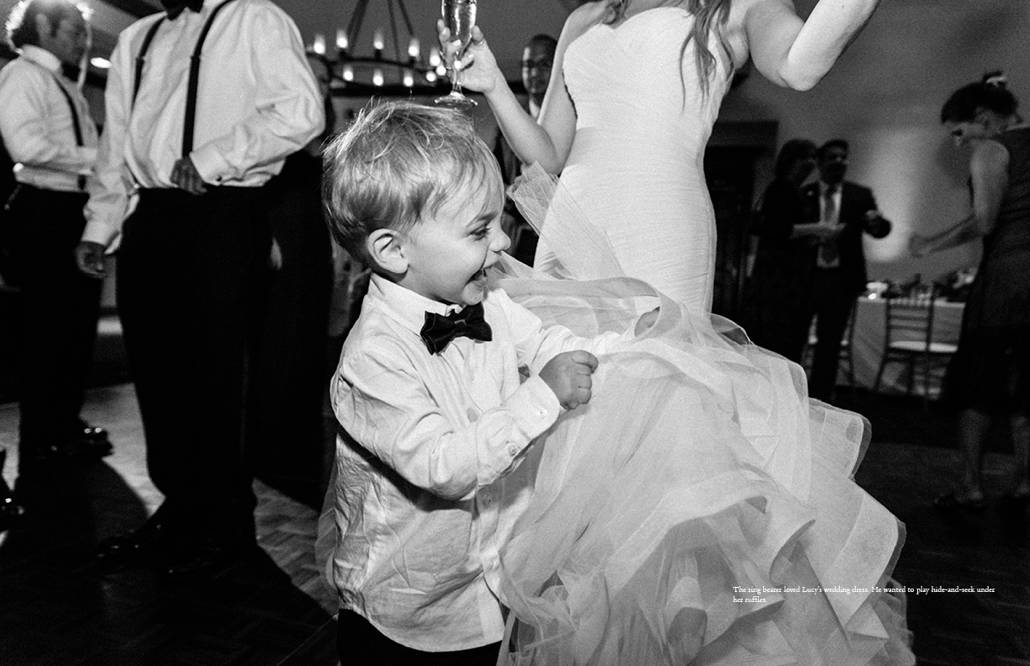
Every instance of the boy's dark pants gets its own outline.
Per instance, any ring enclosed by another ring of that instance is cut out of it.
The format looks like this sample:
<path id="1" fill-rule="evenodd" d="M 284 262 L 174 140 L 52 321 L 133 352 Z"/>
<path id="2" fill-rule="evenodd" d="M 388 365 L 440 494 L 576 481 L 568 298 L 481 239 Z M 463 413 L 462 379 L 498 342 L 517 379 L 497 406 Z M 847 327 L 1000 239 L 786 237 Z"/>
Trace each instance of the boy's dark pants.
<path id="1" fill-rule="evenodd" d="M 500 644 L 496 643 L 469 650 L 436 653 L 418 651 L 393 642 L 383 635 L 361 616 L 350 611 L 342 610 L 339 612 L 337 646 L 341 666 L 391 666 L 395 665 L 458 666 L 492 666 L 496 664 Z"/>
<path id="2" fill-rule="evenodd" d="M 193 195 L 178 189 L 142 191 L 136 212 L 125 221 L 117 268 L 117 294 L 126 347 L 144 427 L 149 477 L 166 498 L 159 512 L 169 535 L 188 545 L 198 542 L 233 548 L 254 543 L 252 476 L 244 456 L 244 407 L 246 402 L 248 353 L 260 312 L 270 235 L 263 209 L 265 202 L 263 188 L 209 187 L 205 195 Z"/>

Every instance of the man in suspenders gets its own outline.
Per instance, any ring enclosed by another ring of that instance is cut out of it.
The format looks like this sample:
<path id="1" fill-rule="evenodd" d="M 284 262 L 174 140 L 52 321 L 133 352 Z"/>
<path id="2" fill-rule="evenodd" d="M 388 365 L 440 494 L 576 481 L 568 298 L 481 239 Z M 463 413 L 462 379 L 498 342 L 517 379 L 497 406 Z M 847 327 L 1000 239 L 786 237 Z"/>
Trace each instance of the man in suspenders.
<path id="1" fill-rule="evenodd" d="M 300 149 L 324 127 L 322 101 L 294 22 L 270 0 L 161 0 L 166 11 L 134 23 L 119 36 L 105 90 L 106 124 L 86 212 L 87 224 L 76 254 L 80 269 L 96 278 L 105 275 L 105 254 L 118 250 L 116 275 L 119 310 L 146 438 L 148 472 L 165 501 L 143 527 L 100 544 L 99 558 L 117 564 L 153 563 L 172 574 L 212 570 L 254 546 L 252 477 L 244 461 L 244 412 L 248 355 L 263 297 L 260 287 L 271 243 L 264 187 L 289 154 Z"/>
<path id="2" fill-rule="evenodd" d="M 24 0 L 16 5 L 7 24 L 9 42 L 21 55 L 0 71 L 0 134 L 13 163 L 14 190 L 0 202 L 4 241 L 18 269 L 4 277 L 16 276 L 20 288 L 21 314 L 19 318 L 19 460 L 18 497 L 28 506 L 53 495 L 59 469 L 73 459 L 95 459 L 111 452 L 105 434 L 94 440 L 79 417 L 96 335 L 101 284 L 82 275 L 75 267 L 74 251 L 85 224 L 82 208 L 86 201 L 86 181 L 96 159 L 97 132 L 85 98 L 75 83 L 62 74 L 63 65 L 78 66 L 84 56 L 89 34 L 83 8 L 69 0 Z"/>

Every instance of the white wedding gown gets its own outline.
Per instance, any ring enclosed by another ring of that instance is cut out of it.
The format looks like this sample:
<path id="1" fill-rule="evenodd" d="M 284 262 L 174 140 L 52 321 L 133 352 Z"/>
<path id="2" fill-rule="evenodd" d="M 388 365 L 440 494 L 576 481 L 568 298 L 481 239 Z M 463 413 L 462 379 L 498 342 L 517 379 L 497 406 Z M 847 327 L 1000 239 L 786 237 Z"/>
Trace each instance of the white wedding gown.
<path id="1" fill-rule="evenodd" d="M 503 601 L 510 607 L 508 635 L 498 661 L 504 664 L 805 664 L 912 663 L 902 595 L 884 592 L 904 537 L 899 521 L 851 480 L 868 440 L 868 424 L 861 416 L 808 400 L 802 369 L 749 343 L 738 327 L 710 314 L 715 237 L 713 214 L 702 173 L 703 151 L 729 80 L 723 55 L 714 40 L 711 47 L 719 62 L 706 96 L 701 93 L 690 45 L 679 65 L 680 47 L 693 19 L 683 9 L 665 8 L 641 12 L 616 28 L 595 25 L 568 47 L 564 72 L 580 118 L 572 154 L 557 186 L 537 168 L 513 193 L 528 220 L 540 222 L 541 246 L 535 272 L 510 260 L 498 285 L 548 323 L 561 323 L 584 335 L 630 328 L 639 314 L 660 305 L 659 320 L 645 335 L 600 358 L 591 403 L 568 413 L 530 449 L 522 464 L 537 467 L 533 501 L 501 553 Z"/>
<path id="2" fill-rule="evenodd" d="M 641 12 L 614 28 L 598 23 L 570 45 L 565 56 L 564 75 L 578 115 L 575 139 L 560 181 L 576 198 L 588 218 L 606 233 L 626 274 L 643 279 L 674 300 L 701 311 L 710 310 L 716 243 L 714 214 L 703 174 L 704 151 L 730 80 L 727 58 L 715 39 L 709 47 L 717 61 L 706 96 L 701 90 L 691 45 L 681 59 L 680 48 L 693 20 L 684 9 L 668 7 Z M 539 248 L 535 265 L 546 270 L 554 257 L 546 242 Z"/>

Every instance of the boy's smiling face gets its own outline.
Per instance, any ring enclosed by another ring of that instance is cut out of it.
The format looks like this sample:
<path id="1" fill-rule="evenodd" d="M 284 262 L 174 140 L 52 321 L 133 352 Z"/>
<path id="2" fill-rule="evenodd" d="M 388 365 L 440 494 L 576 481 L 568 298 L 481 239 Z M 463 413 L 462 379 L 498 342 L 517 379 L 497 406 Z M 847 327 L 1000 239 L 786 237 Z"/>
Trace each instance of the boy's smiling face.
<path id="1" fill-rule="evenodd" d="M 497 188 L 488 183 L 467 183 L 405 233 L 402 242 L 407 268 L 399 284 L 435 301 L 465 306 L 482 302 L 486 288 L 486 271 L 500 259 L 500 254 L 510 246 L 510 240 L 499 225 L 504 202 Z"/>

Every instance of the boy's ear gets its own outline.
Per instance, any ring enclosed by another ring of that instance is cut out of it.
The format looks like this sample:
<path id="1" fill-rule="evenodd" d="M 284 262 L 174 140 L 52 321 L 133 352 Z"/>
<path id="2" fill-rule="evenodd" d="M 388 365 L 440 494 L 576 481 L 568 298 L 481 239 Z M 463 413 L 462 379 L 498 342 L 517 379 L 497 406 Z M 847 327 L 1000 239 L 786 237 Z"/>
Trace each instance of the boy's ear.
<path id="1" fill-rule="evenodd" d="M 408 261 L 405 255 L 403 245 L 403 235 L 395 229 L 381 228 L 370 233 L 366 241 L 366 250 L 369 256 L 380 268 L 389 273 L 402 276 L 408 269 Z"/>

